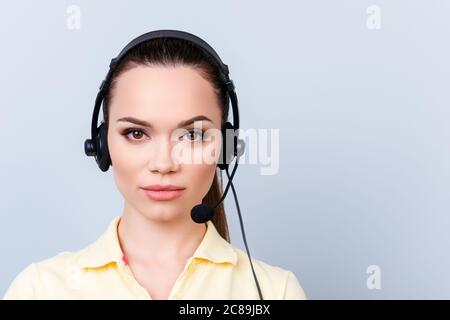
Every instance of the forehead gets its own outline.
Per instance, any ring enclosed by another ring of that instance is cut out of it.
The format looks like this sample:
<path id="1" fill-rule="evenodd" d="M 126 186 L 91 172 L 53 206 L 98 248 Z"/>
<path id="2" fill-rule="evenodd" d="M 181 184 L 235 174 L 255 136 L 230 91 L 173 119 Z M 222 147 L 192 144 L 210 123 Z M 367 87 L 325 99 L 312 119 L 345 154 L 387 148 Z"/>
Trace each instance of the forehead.
<path id="1" fill-rule="evenodd" d="M 211 83 L 201 76 L 200 72 L 188 66 L 150 66 L 139 66 L 123 72 L 117 79 L 110 106 L 109 115 L 112 121 L 121 117 L 132 116 L 153 122 L 164 123 L 171 125 L 194 116 L 202 114 L 213 120 L 214 124 L 219 126 L 221 114 L 216 94 Z"/>

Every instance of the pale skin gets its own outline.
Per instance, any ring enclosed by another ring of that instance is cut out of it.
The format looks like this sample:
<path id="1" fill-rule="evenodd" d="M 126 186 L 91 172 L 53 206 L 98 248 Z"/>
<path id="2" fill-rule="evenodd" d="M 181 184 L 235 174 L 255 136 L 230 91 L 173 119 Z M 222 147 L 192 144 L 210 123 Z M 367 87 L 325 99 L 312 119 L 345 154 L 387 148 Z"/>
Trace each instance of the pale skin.
<path id="1" fill-rule="evenodd" d="M 181 163 L 174 159 L 172 152 L 175 145 L 185 150 L 189 149 L 197 153 L 209 152 L 214 149 L 217 157 L 220 144 L 217 140 L 203 141 L 200 134 L 186 134 L 177 141 L 173 138 L 178 136 L 174 132 L 181 121 L 201 115 L 211 119 L 196 122 L 196 128 L 221 130 L 221 112 L 214 89 L 209 81 L 202 77 L 199 71 L 187 66 L 166 67 L 162 66 L 137 66 L 121 74 L 114 89 L 109 112 L 108 143 L 116 185 L 124 198 L 124 206 L 118 229 L 118 236 L 122 250 L 128 259 L 128 265 L 138 283 L 146 289 L 152 299 L 167 299 L 178 277 L 205 235 L 207 224 L 198 224 L 192 221 L 190 214 L 191 208 L 200 203 L 210 188 L 217 168 L 217 163 Z M 148 198 L 140 187 L 154 184 L 172 184 L 186 188 L 181 197 L 171 200 L 153 200 Z M 117 121 L 125 117 L 132 117 L 151 123 L 151 128 L 125 121 Z M 194 124 L 183 127 L 190 131 L 194 130 Z M 126 129 L 138 129 L 141 131 L 133 131 L 123 134 Z"/>

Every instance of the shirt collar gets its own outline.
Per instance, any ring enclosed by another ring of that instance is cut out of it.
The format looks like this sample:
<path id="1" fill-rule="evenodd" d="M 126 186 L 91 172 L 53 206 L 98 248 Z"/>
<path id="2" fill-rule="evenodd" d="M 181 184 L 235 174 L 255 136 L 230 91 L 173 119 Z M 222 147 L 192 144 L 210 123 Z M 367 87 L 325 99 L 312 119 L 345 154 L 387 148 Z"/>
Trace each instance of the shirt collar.
<path id="1" fill-rule="evenodd" d="M 122 263 L 123 254 L 118 240 L 117 227 L 120 220 L 121 216 L 116 216 L 110 223 L 106 230 L 97 240 L 81 251 L 78 261 L 80 267 L 87 268 L 96 268 L 104 266 L 110 263 Z M 212 221 L 206 221 L 207 229 L 204 237 L 194 253 L 192 258 L 199 259 L 204 259 L 216 263 L 230 263 L 235 266 L 237 262 L 237 255 L 231 244 L 229 243 L 219 234 Z"/>

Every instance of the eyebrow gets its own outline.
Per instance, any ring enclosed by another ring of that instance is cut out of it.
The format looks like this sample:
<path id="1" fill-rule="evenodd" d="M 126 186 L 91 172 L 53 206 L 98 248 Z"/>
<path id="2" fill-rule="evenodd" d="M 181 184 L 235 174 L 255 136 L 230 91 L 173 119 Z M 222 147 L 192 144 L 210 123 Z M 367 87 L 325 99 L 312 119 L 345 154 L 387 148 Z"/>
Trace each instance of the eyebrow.
<path id="1" fill-rule="evenodd" d="M 192 118 L 185 120 L 181 121 L 177 126 L 177 128 L 181 128 L 189 125 L 196 121 L 208 121 L 212 123 L 212 120 L 207 117 L 203 115 L 199 115 Z M 133 123 L 137 125 L 139 125 L 150 128 L 153 128 L 152 124 L 149 123 L 149 122 L 132 117 L 124 117 L 119 119 L 118 118 L 117 122 L 128 122 Z"/>

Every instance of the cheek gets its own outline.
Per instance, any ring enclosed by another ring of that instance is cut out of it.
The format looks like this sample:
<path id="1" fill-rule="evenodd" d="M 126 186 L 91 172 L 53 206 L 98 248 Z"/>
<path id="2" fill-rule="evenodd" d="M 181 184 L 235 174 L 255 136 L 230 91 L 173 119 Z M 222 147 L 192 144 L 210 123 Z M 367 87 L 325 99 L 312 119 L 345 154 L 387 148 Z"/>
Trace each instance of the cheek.
<path id="1" fill-rule="evenodd" d="M 205 162 L 206 163 L 211 164 L 215 163 L 216 165 L 219 159 L 219 158 L 222 145 L 222 142 L 220 137 L 216 138 L 215 138 L 207 143 L 205 145 L 203 152 L 203 158 Z"/>
<path id="2" fill-rule="evenodd" d="M 194 199 L 202 200 L 207 193 L 210 187 L 214 177 L 216 170 L 217 166 L 214 164 L 207 165 L 204 164 L 200 165 L 188 165 L 183 168 L 188 182 L 188 186 Z"/>
<path id="3" fill-rule="evenodd" d="M 140 166 L 140 162 L 138 157 L 134 156 L 128 156 L 133 153 L 131 149 L 130 151 L 130 146 L 127 146 L 126 141 L 121 141 L 124 137 L 113 136 L 108 137 L 108 147 L 111 158 L 112 164 L 112 168 L 114 173 L 114 177 L 117 185 L 122 194 L 126 194 L 128 190 L 136 188 L 136 180 L 139 170 Z"/>

